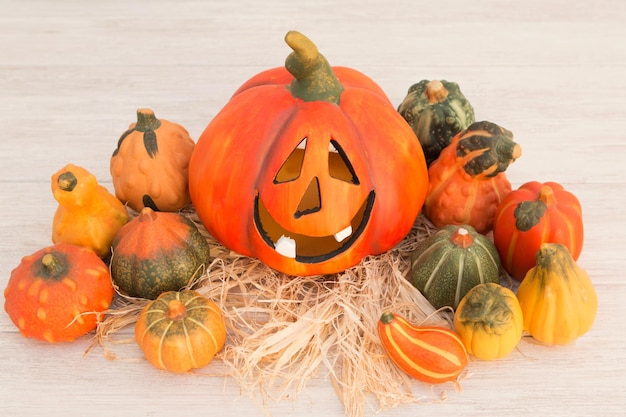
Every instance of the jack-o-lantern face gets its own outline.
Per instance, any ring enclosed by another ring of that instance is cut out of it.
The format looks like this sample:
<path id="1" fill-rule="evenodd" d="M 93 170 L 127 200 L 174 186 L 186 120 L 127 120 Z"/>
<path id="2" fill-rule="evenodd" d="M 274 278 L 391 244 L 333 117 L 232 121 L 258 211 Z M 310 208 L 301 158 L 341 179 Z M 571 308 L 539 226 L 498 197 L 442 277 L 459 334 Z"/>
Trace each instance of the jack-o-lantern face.
<path id="1" fill-rule="evenodd" d="M 291 39 L 287 38 L 290 46 L 299 51 L 288 58 L 287 68 L 276 68 L 258 74 L 243 85 L 207 127 L 197 142 L 189 167 L 189 183 L 192 202 L 199 217 L 209 233 L 229 249 L 253 257 L 282 272 L 293 275 L 313 275 L 335 273 L 355 265 L 365 256 L 384 252 L 394 247 L 410 230 L 423 204 L 428 184 L 426 165 L 421 147 L 411 128 L 399 114 L 379 87 L 362 73 L 343 67 L 331 67 L 315 49 L 313 55 L 324 61 L 320 65 L 325 75 L 303 77 L 289 63 L 290 58 L 301 59 L 301 38 Z M 303 79 L 320 79 L 323 87 L 297 84 Z M 305 38 L 305 47 L 316 47 Z"/>
<path id="2" fill-rule="evenodd" d="M 262 179 L 255 199 L 254 218 L 256 227 L 264 241 L 282 255 L 306 263 L 319 263 L 336 256 L 351 247 L 365 229 L 370 217 L 375 198 L 375 194 L 368 176 L 364 177 L 365 184 L 361 184 L 361 180 L 352 163 L 339 143 L 335 139 L 315 141 L 305 137 L 285 160 L 270 182 L 267 177 Z M 361 165 L 362 155 L 355 159 L 355 164 Z M 364 167 L 358 166 L 360 172 L 366 172 Z M 337 202 L 337 196 L 343 196 L 342 200 Z"/>

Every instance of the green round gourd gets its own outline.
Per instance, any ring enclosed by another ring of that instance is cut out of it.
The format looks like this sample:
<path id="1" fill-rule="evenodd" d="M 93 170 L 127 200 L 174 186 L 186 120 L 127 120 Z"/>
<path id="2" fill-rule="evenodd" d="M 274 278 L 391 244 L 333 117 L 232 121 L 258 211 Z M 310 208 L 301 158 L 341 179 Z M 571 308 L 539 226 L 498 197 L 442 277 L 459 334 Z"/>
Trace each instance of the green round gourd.
<path id="1" fill-rule="evenodd" d="M 446 225 L 419 243 L 412 253 L 411 261 L 410 281 L 436 309 L 449 306 L 456 310 L 459 303 L 469 290 L 479 284 L 488 282 L 499 283 L 501 267 L 500 259 L 496 249 L 492 242 L 469 225 Z"/>
<path id="2" fill-rule="evenodd" d="M 473 107 L 461 91 L 457 83 L 444 80 L 423 80 L 410 87 L 405 98 L 398 108 L 399 112 L 412 128 L 422 146 L 428 166 L 438 158 L 441 151 L 450 144 L 453 137 L 459 132 L 465 129 L 475 122 L 475 117 Z"/>
<path id="3" fill-rule="evenodd" d="M 203 272 L 202 268 L 208 266 L 210 250 L 209 245 L 194 223 L 182 214 L 171 212 L 157 212 L 146 206 L 139 215 L 121 228 L 112 243 L 111 276 L 113 282 L 121 292 L 129 296 L 150 299 L 155 299 L 163 292 L 181 290 L 195 277 Z"/>

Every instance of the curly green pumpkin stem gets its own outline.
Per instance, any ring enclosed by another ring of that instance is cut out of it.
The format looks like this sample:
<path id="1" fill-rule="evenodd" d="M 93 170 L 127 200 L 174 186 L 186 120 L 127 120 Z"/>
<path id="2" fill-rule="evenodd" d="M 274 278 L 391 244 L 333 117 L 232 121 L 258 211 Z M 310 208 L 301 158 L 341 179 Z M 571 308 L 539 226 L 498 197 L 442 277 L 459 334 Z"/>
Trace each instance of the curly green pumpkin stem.
<path id="1" fill-rule="evenodd" d="M 285 41 L 294 51 L 286 58 L 285 65 L 286 69 L 295 77 L 289 88 L 293 96 L 301 99 L 305 101 L 324 101 L 339 104 L 340 96 L 343 91 L 343 86 L 336 77 L 330 65 L 324 56 L 320 54 L 317 47 L 312 41 L 302 34 L 296 31 L 289 31 L 285 37 Z"/>

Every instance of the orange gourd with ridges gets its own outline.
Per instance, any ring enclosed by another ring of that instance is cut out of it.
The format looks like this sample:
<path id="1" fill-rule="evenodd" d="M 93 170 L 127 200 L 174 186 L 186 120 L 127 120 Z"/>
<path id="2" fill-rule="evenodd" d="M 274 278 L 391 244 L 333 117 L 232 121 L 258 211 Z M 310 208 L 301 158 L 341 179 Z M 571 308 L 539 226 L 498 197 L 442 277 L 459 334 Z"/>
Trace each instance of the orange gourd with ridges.
<path id="1" fill-rule="evenodd" d="M 494 221 L 494 243 L 501 257 L 502 266 L 511 276 L 520 281 L 524 278 L 526 274 L 536 263 L 536 254 L 542 243 L 546 242 L 563 244 L 569 251 L 574 260 L 578 259 L 582 250 L 584 237 L 584 233 L 581 204 L 575 195 L 565 190 L 563 186 L 555 182 L 547 182 L 543 183 L 532 181 L 524 184 L 507 195 L 497 209 Z"/>

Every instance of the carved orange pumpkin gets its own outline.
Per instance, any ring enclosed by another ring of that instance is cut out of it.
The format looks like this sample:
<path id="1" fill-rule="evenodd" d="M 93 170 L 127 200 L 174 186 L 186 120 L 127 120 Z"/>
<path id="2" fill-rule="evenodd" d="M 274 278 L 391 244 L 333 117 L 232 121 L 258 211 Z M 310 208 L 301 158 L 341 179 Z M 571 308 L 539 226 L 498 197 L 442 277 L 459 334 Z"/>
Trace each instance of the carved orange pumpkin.
<path id="1" fill-rule="evenodd" d="M 289 32 L 285 40 L 294 51 L 287 59 L 285 68 L 270 69 L 255 76 L 238 89 L 229 102 L 207 127 L 199 139 L 190 162 L 190 195 L 198 216 L 209 232 L 225 246 L 244 255 L 256 257 L 273 268 L 292 275 L 310 275 L 335 273 L 355 265 L 366 255 L 382 253 L 394 247 L 410 230 L 423 204 L 428 183 L 426 164 L 422 149 L 412 129 L 398 113 L 378 85 L 358 71 L 343 67 L 331 67 L 310 40 L 297 32 Z"/>

